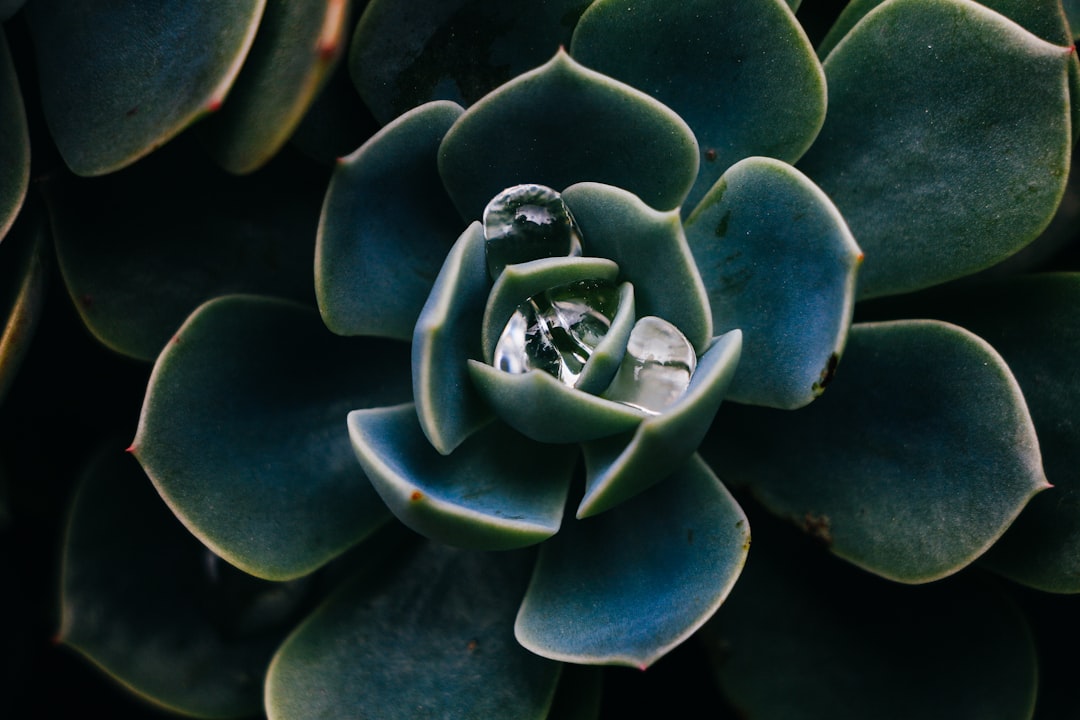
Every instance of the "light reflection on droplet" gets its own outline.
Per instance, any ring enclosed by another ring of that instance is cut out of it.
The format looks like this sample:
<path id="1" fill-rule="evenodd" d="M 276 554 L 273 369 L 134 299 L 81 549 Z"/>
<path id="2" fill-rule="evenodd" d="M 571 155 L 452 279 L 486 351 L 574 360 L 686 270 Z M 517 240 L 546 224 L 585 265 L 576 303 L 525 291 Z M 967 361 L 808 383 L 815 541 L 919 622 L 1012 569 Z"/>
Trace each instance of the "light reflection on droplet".
<path id="1" fill-rule="evenodd" d="M 602 397 L 635 407 L 651 414 L 659 414 L 674 404 L 686 393 L 696 367 L 697 358 L 692 345 L 674 325 L 657 317 L 647 316 L 638 320 L 630 334 L 625 354 L 615 377 Z"/>
<path id="2" fill-rule="evenodd" d="M 578 256 L 582 254 L 581 237 L 573 218 L 558 192 L 546 186 L 534 184 L 522 184 L 503 190 L 488 203 L 483 214 L 488 272 L 494 280 L 507 265 L 548 257 Z"/>

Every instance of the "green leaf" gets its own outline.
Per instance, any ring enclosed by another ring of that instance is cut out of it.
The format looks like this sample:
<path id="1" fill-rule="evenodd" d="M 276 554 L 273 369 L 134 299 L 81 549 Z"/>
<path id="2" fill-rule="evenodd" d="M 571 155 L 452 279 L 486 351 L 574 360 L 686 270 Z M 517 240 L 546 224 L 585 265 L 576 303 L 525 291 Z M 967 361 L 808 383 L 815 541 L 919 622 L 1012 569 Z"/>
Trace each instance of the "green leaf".
<path id="1" fill-rule="evenodd" d="M 432 448 L 418 422 L 415 405 L 411 404 L 354 411 L 347 416 L 350 435 L 362 467 L 384 501 L 399 520 L 412 529 L 432 539 L 462 547 L 490 550 L 503 550 L 538 543 L 558 531 L 577 454 L 573 446 L 541 447 L 499 423 L 490 423 L 447 457 Z"/>
<path id="2" fill-rule="evenodd" d="M 745 344 L 740 365 L 728 397 L 739 402 L 789 409 L 806 405 L 825 390 L 842 353 L 852 314 L 856 272 L 863 258 L 842 217 L 822 191 L 790 165 L 764 158 L 747 158 L 728 170 L 687 219 L 686 234 L 706 287 L 717 331 L 743 330 Z"/>
<path id="3" fill-rule="evenodd" d="M 112 172 L 135 161 L 159 147 L 208 112 L 220 108 L 253 41 L 266 0 L 197 0 L 163 13 L 159 7 L 135 0 L 107 3 L 71 3 L 60 0 L 36 0 L 27 6 L 26 13 L 36 52 L 45 119 L 62 157 L 76 174 L 90 176 Z"/>
<path id="4" fill-rule="evenodd" d="M 541 3 L 506 2 L 502 0 L 432 0 L 419 4 L 405 4 L 391 0 L 374 0 L 368 3 L 353 36 L 348 63 L 357 88 L 381 124 L 415 106 L 436 99 L 447 99 L 468 106 L 499 85 L 547 60 L 557 48 L 568 45 L 573 27 L 590 0 L 547 0 Z"/>
<path id="5" fill-rule="evenodd" d="M 30 141 L 24 104 L 18 78 L 5 35 L 0 31 L 0 169 L 0 241 L 4 238 L 10 229 L 26 196 L 29 184 L 30 168 Z"/>
<path id="6" fill-rule="evenodd" d="M 742 510 L 704 463 L 695 455 L 667 482 L 598 517 L 567 522 L 559 534 L 541 546 L 540 556 L 514 628 L 518 639 L 526 648 L 547 657 L 572 662 L 649 666 L 689 636 L 715 612 L 729 592 L 743 566 L 749 545 L 749 530 Z"/>
<path id="7" fill-rule="evenodd" d="M 290 137 L 341 55 L 348 17 L 348 0 L 269 0 L 250 51 L 221 111 L 208 118 L 207 136 L 212 153 L 222 166 L 233 173 L 248 173 L 264 165 Z"/>
<path id="8" fill-rule="evenodd" d="M 700 147 L 701 170 L 686 206 L 692 208 L 730 165 L 748 156 L 765 155 L 793 162 L 807 150 L 825 118 L 825 78 L 810 42 L 788 5 L 781 0 L 743 0 L 739 2 L 716 2 L 712 0 L 600 0 L 591 4 L 575 30 L 570 53 L 582 63 L 650 94 L 677 112 L 691 126 Z"/>
<path id="9" fill-rule="evenodd" d="M 756 533 L 752 556 L 734 591 L 702 634 L 712 648 L 715 670 L 725 695 L 745 716 L 794 720 L 953 720 L 960 717 L 987 720 L 1015 720 L 1032 718 L 1038 679 L 1037 660 L 1029 628 L 1018 608 L 987 577 L 963 576 L 925 586 L 898 586 L 850 568 L 760 522 L 751 514 Z"/>
<path id="10" fill-rule="evenodd" d="M 984 341 L 957 326 L 929 320 L 853 324 L 844 363 L 828 393 L 807 407 L 796 411 L 780 411 L 724 404 L 702 451 L 725 481 L 747 486 L 766 507 L 823 540 L 837 555 L 884 577 L 910 583 L 927 582 L 951 574 L 973 561 L 998 539 L 1031 497 L 1047 487 L 1034 428 L 1020 389 L 1001 357 Z"/>
<path id="11" fill-rule="evenodd" d="M 584 250 L 587 254 L 610 258 L 619 264 L 619 280 L 633 283 L 638 316 L 654 315 L 672 323 L 689 339 L 699 354 L 711 343 L 713 328 L 706 291 L 683 231 L 678 211 L 661 212 L 653 209 L 625 190 L 596 183 L 580 183 L 564 190 L 563 197 L 581 230 Z"/>
<path id="12" fill-rule="evenodd" d="M 0 0 L 0 20 L 8 20 L 19 11 L 26 0 Z"/>
<path id="13" fill-rule="evenodd" d="M 59 266 L 76 308 L 91 333 L 112 350 L 143 360 L 152 361 L 187 316 L 204 301 L 223 294 L 244 292 L 278 296 L 314 304 L 310 266 L 325 176 L 322 171 L 283 157 L 256 175 L 244 178 L 231 177 L 181 140 L 132 167 L 106 177 L 83 179 L 62 176 L 46 186 Z"/>
<path id="14" fill-rule="evenodd" d="M 736 329 L 716 339 L 700 359 L 685 395 L 659 415 L 646 417 L 631 434 L 602 438 L 584 445 L 587 476 L 585 494 L 578 507 L 577 518 L 584 518 L 604 511 L 639 493 L 664 479 L 674 470 L 680 467 L 695 453 L 711 424 L 740 363 L 743 333 Z"/>
<path id="15" fill-rule="evenodd" d="M 604 182 L 633 192 L 652 207 L 672 210 L 682 202 L 694 181 L 698 169 L 697 148 L 692 131 L 675 113 L 644 93 L 580 65 L 561 50 L 549 62 L 506 83 L 469 108 L 447 134 L 439 151 L 439 169 L 451 198 L 465 219 L 478 219 L 489 200 L 504 189 L 525 182 L 561 189 L 580 181 Z"/>
<path id="16" fill-rule="evenodd" d="M 28 203 L 23 209 L 5 242 L 0 247 L 0 320 L 3 324 L 0 334 L 0 402 L 4 398 L 12 385 L 33 338 L 44 307 L 50 238 L 45 214 L 37 203 Z"/>
<path id="17" fill-rule="evenodd" d="M 407 345 L 372 339 L 342 339 L 327 332 L 314 311 L 287 301 L 247 296 L 229 296 L 205 303 L 188 319 L 158 359 L 152 375 L 132 449 L 167 502 L 192 533 L 228 561 L 256 576 L 284 580 L 311 572 L 371 533 L 388 518 L 389 513 L 357 465 L 344 420 L 351 409 L 401 402 L 409 398 Z"/>
<path id="18" fill-rule="evenodd" d="M 975 272 L 1007 257 L 1031 241 L 1047 225 L 1064 191 L 1070 152 L 1069 98 L 1066 79 L 1072 50 L 1048 44 L 998 14 L 968 0 L 889 0 L 865 16 L 825 60 L 830 109 L 823 130 L 799 166 L 833 199 L 868 258 L 860 273 L 860 298 L 907 292 Z"/>
<path id="19" fill-rule="evenodd" d="M 103 449 L 88 466 L 80 484 L 65 537 L 61 587 L 61 626 L 58 637 L 140 696 L 176 712 L 207 718 L 252 716 L 261 710 L 263 676 L 273 653 L 306 605 L 309 587 L 307 582 L 272 583 L 252 578 L 225 564 L 191 536 L 169 511 L 134 460 L 122 453 L 122 445 Z"/>
<path id="20" fill-rule="evenodd" d="M 316 292 L 324 321 L 335 333 L 377 335 L 408 340 L 449 249 L 464 225 L 445 193 L 437 169 L 437 149 L 441 139 L 463 110 L 449 102 L 437 102 L 419 107 L 391 123 L 337 165 L 327 192 L 317 240 L 315 267 Z"/>
<path id="21" fill-rule="evenodd" d="M 466 363 L 480 357 L 480 330 L 491 283 L 487 270 L 483 229 L 475 221 L 461 236 L 450 251 L 416 323 L 412 344 L 412 370 L 413 393 L 421 426 L 430 443 L 442 454 L 449 454 L 474 431 L 491 420 L 491 412 L 471 384 Z"/>
<path id="22" fill-rule="evenodd" d="M 412 555 L 391 563 L 383 580 L 364 578 L 346 585 L 297 629 L 276 654 L 267 679 L 266 707 L 269 720 L 378 718 L 388 720 L 421 720 L 443 718 L 482 718 L 493 720 L 539 720 L 546 717 L 558 679 L 558 665 L 532 655 L 513 642 L 512 625 L 534 553 L 524 551 L 493 553 L 457 550 L 435 543 L 426 543 Z"/>

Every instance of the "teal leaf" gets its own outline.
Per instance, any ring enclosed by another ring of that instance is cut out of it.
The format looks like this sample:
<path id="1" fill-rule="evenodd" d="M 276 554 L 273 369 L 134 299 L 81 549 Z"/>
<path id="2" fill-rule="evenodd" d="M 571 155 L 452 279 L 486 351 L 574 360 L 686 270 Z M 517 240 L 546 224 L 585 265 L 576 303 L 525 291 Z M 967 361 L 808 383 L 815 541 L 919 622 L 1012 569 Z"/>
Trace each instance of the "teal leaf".
<path id="1" fill-rule="evenodd" d="M 794 163 L 809 147 L 824 121 L 826 97 L 824 74 L 808 38 L 789 7 L 779 0 L 745 0 L 737 2 L 647 0 L 599 0 L 588 7 L 575 30 L 570 52 L 581 63 L 649 93 L 679 114 L 691 126 L 700 147 L 701 171 L 686 205 L 692 208 L 730 165 L 747 156 L 764 155 Z"/>
<path id="2" fill-rule="evenodd" d="M 584 252 L 613 259 L 619 264 L 619 279 L 633 283 L 638 316 L 654 315 L 672 323 L 689 339 L 698 353 L 702 353 L 712 340 L 713 327 L 706 291 L 683 231 L 678 211 L 656 211 L 632 194 L 622 189 L 595 183 L 581 183 L 565 189 L 563 197 L 581 229 Z"/>
<path id="3" fill-rule="evenodd" d="M 350 409 L 402 402 L 409 398 L 407 345 L 383 340 L 341 338 L 328 333 L 314 310 L 287 301 L 249 296 L 228 296 L 205 303 L 188 319 L 158 359 L 154 367 L 132 449 L 165 500 L 190 531 L 223 558 L 251 574 L 270 579 L 289 579 L 311 572 L 362 539 L 388 519 L 388 512 L 357 464 L 344 421 Z"/>
<path id="4" fill-rule="evenodd" d="M 1071 34 L 1074 39 L 1080 37 L 1080 0 L 1062 0 L 1062 4 L 1071 30 Z"/>
<path id="5" fill-rule="evenodd" d="M 557 48 L 568 45 L 573 27 L 590 0 L 548 0 L 526 6 L 497 0 L 440 0 L 408 5 L 392 0 L 374 0 L 368 3 L 353 36 L 348 63 L 357 89 L 378 120 L 383 124 L 410 108 L 435 99 L 447 99 L 468 106 L 499 85 L 547 60 Z"/>
<path id="6" fill-rule="evenodd" d="M 584 445 L 587 476 L 585 494 L 578 507 L 577 518 L 584 518 L 604 511 L 639 493 L 664 479 L 694 454 L 710 427 L 740 362 L 743 335 L 739 330 L 733 330 L 718 338 L 700 359 L 685 395 L 674 405 L 658 415 L 646 417 L 629 437 L 621 435 L 600 439 Z"/>
<path id="7" fill-rule="evenodd" d="M 441 455 L 429 444 L 419 424 L 414 404 L 354 411 L 348 415 L 349 432 L 362 468 L 386 504 L 400 521 L 417 532 L 435 540 L 462 547 L 489 550 L 504 550 L 538 543 L 558 531 L 577 454 L 573 446 L 541 447 L 497 422 L 486 426 L 448 456 Z"/>
<path id="8" fill-rule="evenodd" d="M 544 544 L 514 628 L 520 644 L 545 657 L 578 663 L 631 665 L 645 669 L 698 629 L 721 605 L 742 569 L 749 545 L 749 528 L 742 510 L 700 458 L 694 456 L 666 483 L 599 517 L 569 521 L 559 534 Z"/>
<path id="9" fill-rule="evenodd" d="M 310 267 L 325 177 L 322 170 L 281 157 L 255 176 L 239 178 L 228 174 L 180 140 L 134 166 L 105 177 L 84 179 L 62 176 L 46 185 L 58 262 L 69 293 L 82 320 L 93 335 L 106 346 L 128 356 L 152 362 L 182 322 L 201 303 L 219 295 L 237 293 L 274 295 L 314 305 Z"/>
<path id="10" fill-rule="evenodd" d="M 19 11 L 26 0 L 0 0 L 0 20 L 8 20 Z"/>
<path id="11" fill-rule="evenodd" d="M 991 578 L 964 574 L 943 583 L 901 587 L 839 563 L 817 548 L 780 534 L 751 515 L 756 534 L 752 555 L 734 591 L 701 635 L 711 650 L 722 692 L 745 716 L 794 720 L 954 720 L 958 718 L 1013 720 L 1033 717 L 1037 685 L 1042 685 L 1031 633 L 1022 613 Z"/>
<path id="12" fill-rule="evenodd" d="M 122 452 L 121 445 L 101 450 L 86 469 L 76 494 L 66 534 L 61 579 L 61 626 L 57 638 L 142 697 L 175 712 L 208 718 L 252 716 L 261 710 L 263 677 L 274 651 L 308 603 L 308 582 L 272 583 L 246 575 L 224 563 L 191 536 L 164 505 L 135 461 Z"/>
<path id="13" fill-rule="evenodd" d="M 717 332 L 740 328 L 744 334 L 743 355 L 728 398 L 740 402 L 789 409 L 804 406 L 824 391 L 841 356 L 852 315 L 856 273 L 863 256 L 838 211 L 820 189 L 790 165 L 764 158 L 747 158 L 728 170 L 687 219 L 686 234 L 706 286 Z"/>
<path id="14" fill-rule="evenodd" d="M 0 321 L 2 325 L 0 332 L 0 402 L 11 387 L 29 348 L 44 309 L 49 261 L 49 235 L 46 215 L 37 203 L 28 203 L 21 212 L 5 242 L 0 247 Z"/>
<path id="15" fill-rule="evenodd" d="M 224 168 L 235 173 L 249 173 L 264 165 L 288 140 L 341 55 L 348 18 L 348 0 L 268 0 L 253 44 L 241 70 L 221 110 L 208 118 L 206 138 L 213 155 Z"/>
<path id="16" fill-rule="evenodd" d="M 26 115 L 18 78 L 5 35 L 0 32 L 0 169 L 0 241 L 4 238 L 13 224 L 27 194 L 30 174 L 30 141 Z"/>
<path id="17" fill-rule="evenodd" d="M 165 13 L 158 7 L 135 0 L 101 4 L 69 3 L 62 0 L 36 0 L 25 9 L 35 47 L 45 119 L 62 157 L 75 174 L 89 176 L 108 173 L 132 163 L 162 145 L 206 113 L 219 109 L 251 46 L 266 0 L 197 0 Z"/>
<path id="18" fill-rule="evenodd" d="M 859 297 L 870 297 L 907 292 L 975 272 L 1009 256 L 1031 241 L 1047 225 L 1064 191 L 1070 152 L 1069 98 L 1066 78 L 1072 50 L 1046 43 L 1000 15 L 968 0 L 889 0 L 866 15 L 825 59 L 829 113 L 821 133 L 799 165 L 833 200 L 868 258 L 860 272 Z"/>
<path id="19" fill-rule="evenodd" d="M 828 393 L 807 407 L 791 412 L 724 404 L 702 451 L 725 480 L 749 488 L 766 507 L 824 541 L 837 555 L 886 578 L 910 583 L 927 582 L 950 574 L 971 563 L 999 538 L 1030 498 L 1047 487 L 1034 428 L 1020 389 L 1003 360 L 986 342 L 956 326 L 929 320 L 853 324 L 843 365 Z"/>
<path id="20" fill-rule="evenodd" d="M 673 209 L 682 202 L 694 181 L 698 169 L 697 146 L 692 131 L 675 113 L 644 93 L 580 65 L 561 50 L 549 62 L 506 83 L 471 106 L 446 135 L 439 152 L 439 169 L 452 200 L 464 218 L 478 219 L 489 200 L 504 189 L 518 184 L 533 183 L 561 189 L 580 181 L 602 182 L 629 190 L 654 208 Z"/>
<path id="21" fill-rule="evenodd" d="M 438 718 L 483 718 L 487 720 L 541 720 L 547 716 L 559 675 L 559 666 L 525 651 L 514 642 L 512 627 L 534 554 L 528 551 L 492 552 L 463 551 L 427 542 L 413 554 L 390 562 L 385 578 L 361 578 L 344 586 L 288 638 L 271 663 L 266 686 L 266 710 L 270 720 L 379 718 L 383 720 L 434 720 Z"/>
<path id="22" fill-rule="evenodd" d="M 631 430 L 645 417 L 645 413 L 631 406 L 611 401 L 571 387 L 542 370 L 531 370 L 524 373 L 510 373 L 470 359 L 468 369 L 475 387 L 501 420 L 524 435 L 542 443 L 559 443 L 582 442 Z"/>
<path id="23" fill-rule="evenodd" d="M 442 264 L 463 224 L 446 196 L 437 169 L 436 150 L 443 136 L 463 110 L 452 103 L 438 102 L 419 107 L 391 123 L 337 165 L 325 198 L 316 249 L 315 270 L 316 293 L 324 321 L 335 333 L 375 335 L 410 340 L 417 319 Z"/>
<path id="24" fill-rule="evenodd" d="M 473 432 L 491 419 L 491 413 L 472 386 L 466 362 L 480 357 L 480 330 L 485 306 L 491 286 L 486 264 L 484 235 L 480 223 L 474 222 L 455 243 L 447 257 L 416 323 L 412 344 L 412 371 L 413 393 L 421 426 L 432 446 L 442 454 L 448 454 Z"/>
<path id="25" fill-rule="evenodd" d="M 619 266 L 611 260 L 599 257 L 556 257 L 541 259 L 509 265 L 500 273 L 492 288 L 486 304 L 482 326 L 481 341 L 485 361 L 491 364 L 500 335 L 517 307 L 533 296 L 557 286 L 589 279 L 614 281 L 619 274 Z"/>

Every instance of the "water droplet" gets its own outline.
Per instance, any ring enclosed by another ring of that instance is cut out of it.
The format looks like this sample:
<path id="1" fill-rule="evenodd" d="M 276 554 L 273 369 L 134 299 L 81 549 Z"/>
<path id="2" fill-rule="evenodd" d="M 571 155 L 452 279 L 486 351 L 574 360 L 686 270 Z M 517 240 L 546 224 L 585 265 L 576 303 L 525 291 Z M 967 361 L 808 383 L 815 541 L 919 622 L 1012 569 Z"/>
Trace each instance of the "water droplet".
<path id="1" fill-rule="evenodd" d="M 611 384 L 603 394 L 605 398 L 632 406 L 652 414 L 659 414 L 676 402 L 685 394 L 696 366 L 696 355 L 692 345 L 674 325 L 657 317 L 647 316 L 638 320 L 631 332 L 622 362 Z"/>
<path id="2" fill-rule="evenodd" d="M 548 257 L 580 256 L 582 252 L 580 232 L 560 194 L 548 187 L 535 184 L 523 184 L 506 189 L 490 201 L 484 211 L 483 216 L 488 272 L 494 280 L 507 265 Z"/>
<path id="3" fill-rule="evenodd" d="M 533 296 L 517 307 L 504 329 L 496 345 L 493 364 L 498 369 L 513 373 L 522 373 L 532 369 L 541 369 L 571 386 L 575 384 L 591 354 L 609 329 L 618 307 L 619 291 L 613 282 L 600 279 L 587 279 L 555 287 Z"/>

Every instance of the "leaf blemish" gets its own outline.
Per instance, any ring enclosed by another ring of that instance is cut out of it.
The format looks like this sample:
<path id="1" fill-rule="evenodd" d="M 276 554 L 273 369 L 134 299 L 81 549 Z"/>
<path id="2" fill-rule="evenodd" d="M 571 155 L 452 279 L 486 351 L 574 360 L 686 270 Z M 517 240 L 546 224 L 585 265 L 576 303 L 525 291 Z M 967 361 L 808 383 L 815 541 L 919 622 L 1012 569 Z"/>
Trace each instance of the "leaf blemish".
<path id="1" fill-rule="evenodd" d="M 819 380 L 813 383 L 812 390 L 815 395 L 820 395 L 834 378 L 839 361 L 839 355 L 834 352 L 830 356 L 820 375 Z"/>
<path id="2" fill-rule="evenodd" d="M 423 494 L 418 490 L 414 490 L 410 496 L 410 500 L 414 502 L 419 501 L 423 498 Z"/>
<path id="3" fill-rule="evenodd" d="M 831 521 L 829 517 L 823 514 L 819 515 L 808 511 L 803 517 L 800 524 L 803 531 L 812 537 L 828 546 L 832 546 L 833 538 L 831 531 Z"/>

